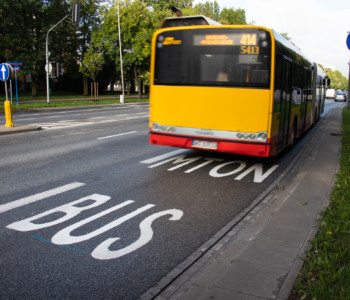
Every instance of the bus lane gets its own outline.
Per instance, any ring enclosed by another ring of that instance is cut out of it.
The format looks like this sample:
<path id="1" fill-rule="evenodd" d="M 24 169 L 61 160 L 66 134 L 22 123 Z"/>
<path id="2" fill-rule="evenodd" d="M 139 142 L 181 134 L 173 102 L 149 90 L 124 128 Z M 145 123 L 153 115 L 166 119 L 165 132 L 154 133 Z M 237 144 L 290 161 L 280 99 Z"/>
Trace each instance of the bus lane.
<path id="1" fill-rule="evenodd" d="M 14 198 L 0 204 L 2 256 L 0 282 L 3 287 L 0 295 L 29 298 L 54 297 L 81 297 L 134 299 L 156 284 L 168 273 L 182 262 L 230 221 L 277 179 L 287 165 L 283 158 L 260 159 L 217 153 L 169 148 L 160 148 L 149 146 L 152 150 L 137 157 L 95 168 L 93 173 L 67 176 L 67 181 L 29 193 L 20 198 Z M 109 149 L 114 141 L 104 140 Z M 84 161 L 82 156 L 72 158 Z M 126 135 L 124 145 L 131 136 Z"/>

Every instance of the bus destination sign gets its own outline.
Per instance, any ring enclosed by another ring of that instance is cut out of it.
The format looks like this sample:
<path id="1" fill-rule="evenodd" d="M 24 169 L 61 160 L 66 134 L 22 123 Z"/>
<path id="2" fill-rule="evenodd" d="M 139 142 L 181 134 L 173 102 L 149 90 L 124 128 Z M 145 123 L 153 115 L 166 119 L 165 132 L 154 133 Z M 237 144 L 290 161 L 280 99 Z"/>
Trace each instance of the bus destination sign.
<path id="1" fill-rule="evenodd" d="M 224 45 L 232 46 L 233 45 L 256 46 L 257 44 L 257 34 L 239 34 L 234 33 L 230 34 L 202 34 L 194 35 L 194 45 L 197 46 L 204 45 L 202 46 Z"/>

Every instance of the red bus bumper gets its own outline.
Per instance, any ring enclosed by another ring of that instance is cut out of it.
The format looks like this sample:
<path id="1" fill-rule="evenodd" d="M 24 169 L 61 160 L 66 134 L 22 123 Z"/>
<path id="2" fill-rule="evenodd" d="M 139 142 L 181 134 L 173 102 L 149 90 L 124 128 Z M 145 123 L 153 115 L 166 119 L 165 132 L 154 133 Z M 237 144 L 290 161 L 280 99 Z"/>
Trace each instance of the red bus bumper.
<path id="1" fill-rule="evenodd" d="M 155 133 L 150 130 L 149 140 L 151 144 L 193 149 L 200 149 L 204 150 L 221 152 L 232 153 L 243 155 L 255 156 L 262 157 L 270 157 L 270 142 L 269 140 L 265 143 L 230 140 L 206 139 L 201 137 L 195 138 L 197 137 L 175 136 L 162 133 Z M 198 140 L 207 142 L 212 143 L 216 143 L 216 149 L 202 148 L 197 146 L 193 146 L 193 141 L 198 141 Z"/>

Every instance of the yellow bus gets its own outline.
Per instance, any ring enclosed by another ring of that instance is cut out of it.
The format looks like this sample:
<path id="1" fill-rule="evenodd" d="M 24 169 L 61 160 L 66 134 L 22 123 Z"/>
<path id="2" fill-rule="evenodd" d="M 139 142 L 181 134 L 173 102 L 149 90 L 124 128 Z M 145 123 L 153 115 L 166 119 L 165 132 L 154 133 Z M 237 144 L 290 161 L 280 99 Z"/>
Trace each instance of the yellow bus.
<path id="1" fill-rule="evenodd" d="M 297 47 L 275 31 L 261 26 L 239 25 L 206 25 L 182 26 L 178 27 L 169 27 L 160 29 L 153 35 L 151 63 L 149 140 L 151 144 L 200 149 L 264 157 L 275 156 L 288 146 L 292 146 L 297 138 L 314 124 L 324 109 L 325 74 L 316 64 L 306 58 Z"/>

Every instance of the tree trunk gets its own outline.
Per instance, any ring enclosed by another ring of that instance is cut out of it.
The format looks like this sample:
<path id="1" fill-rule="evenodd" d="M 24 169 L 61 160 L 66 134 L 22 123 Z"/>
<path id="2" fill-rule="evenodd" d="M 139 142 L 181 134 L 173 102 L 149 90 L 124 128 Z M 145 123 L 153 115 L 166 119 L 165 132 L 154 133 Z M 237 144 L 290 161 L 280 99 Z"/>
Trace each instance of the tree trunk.
<path id="1" fill-rule="evenodd" d="M 84 96 L 88 96 L 89 92 L 88 83 L 88 79 L 86 75 L 83 75 L 83 94 Z"/>
<path id="2" fill-rule="evenodd" d="M 131 93 L 135 93 L 135 80 L 132 79 L 130 82 L 130 91 Z"/>
<path id="3" fill-rule="evenodd" d="M 36 77 L 32 75 L 32 97 L 36 97 L 38 96 L 37 91 L 37 79 Z"/>
<path id="4" fill-rule="evenodd" d="M 142 89 L 141 82 L 139 78 L 137 73 L 137 69 L 135 65 L 134 68 L 134 75 L 136 80 L 138 93 L 138 99 L 141 100 L 142 98 Z"/>
<path id="5" fill-rule="evenodd" d="M 127 85 L 126 83 L 127 87 L 127 96 L 131 96 L 131 86 L 130 81 L 127 81 Z"/>

